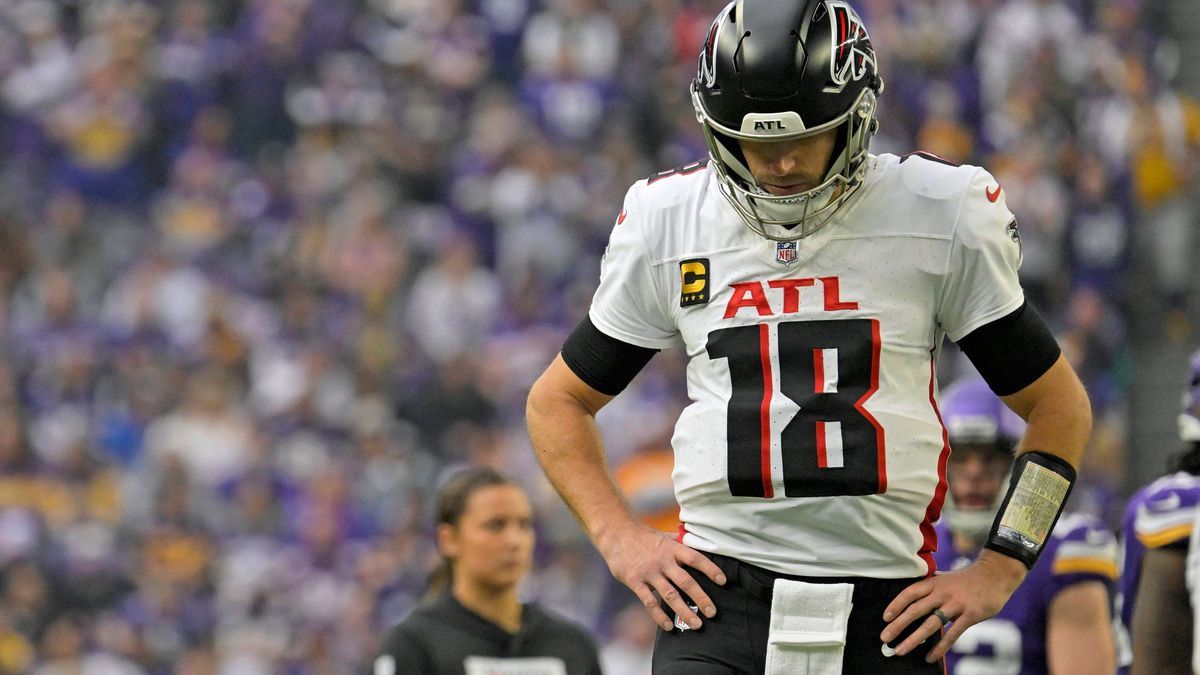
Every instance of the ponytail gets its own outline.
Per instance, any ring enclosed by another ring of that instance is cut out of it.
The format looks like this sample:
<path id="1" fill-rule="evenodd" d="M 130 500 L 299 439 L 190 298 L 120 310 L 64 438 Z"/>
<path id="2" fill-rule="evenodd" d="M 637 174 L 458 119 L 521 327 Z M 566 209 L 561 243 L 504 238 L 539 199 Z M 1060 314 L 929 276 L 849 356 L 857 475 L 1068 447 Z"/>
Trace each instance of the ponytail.
<path id="1" fill-rule="evenodd" d="M 422 602 L 429 602 L 448 591 L 452 584 L 453 576 L 453 569 L 450 560 L 442 556 L 435 568 L 427 577 L 425 590 L 422 598 Z"/>

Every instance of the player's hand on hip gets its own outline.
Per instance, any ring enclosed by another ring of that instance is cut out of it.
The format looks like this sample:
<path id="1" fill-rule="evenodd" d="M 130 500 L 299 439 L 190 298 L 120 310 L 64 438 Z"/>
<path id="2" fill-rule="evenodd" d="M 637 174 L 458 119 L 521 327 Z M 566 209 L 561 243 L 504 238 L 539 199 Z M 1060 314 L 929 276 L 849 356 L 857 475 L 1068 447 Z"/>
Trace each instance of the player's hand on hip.
<path id="1" fill-rule="evenodd" d="M 632 524 L 609 537 L 600 550 L 614 576 L 634 592 L 654 621 L 667 632 L 673 629 L 675 623 L 661 608 L 658 596 L 692 629 L 700 628 L 702 620 L 689 605 L 695 606 L 708 618 L 715 616 L 715 605 L 684 566 L 696 569 L 718 584 L 725 584 L 725 574 L 709 559 L 695 550 L 678 542 L 670 536 L 640 524 Z"/>
<path id="2" fill-rule="evenodd" d="M 929 663 L 942 658 L 966 629 L 975 624 L 991 618 L 1001 610 L 1026 573 L 1024 564 L 1013 558 L 985 549 L 979 559 L 968 568 L 934 576 L 912 584 L 900 593 L 886 608 L 883 617 L 889 624 L 880 636 L 884 643 L 889 643 L 915 622 L 916 627 L 908 637 L 895 648 L 897 654 L 904 656 L 948 624 L 948 628 L 926 658 Z"/>

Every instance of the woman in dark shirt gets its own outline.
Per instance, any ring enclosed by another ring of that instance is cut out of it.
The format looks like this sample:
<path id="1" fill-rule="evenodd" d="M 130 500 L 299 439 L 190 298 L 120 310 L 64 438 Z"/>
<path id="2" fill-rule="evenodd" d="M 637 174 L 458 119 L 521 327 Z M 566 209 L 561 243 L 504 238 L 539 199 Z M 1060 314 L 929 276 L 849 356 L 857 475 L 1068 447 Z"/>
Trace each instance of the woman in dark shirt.
<path id="1" fill-rule="evenodd" d="M 437 510 L 437 543 L 443 559 L 441 568 L 433 575 L 426 603 L 385 635 L 373 675 L 473 675 L 477 673 L 520 673 L 524 675 L 600 675 L 596 645 L 586 630 L 531 604 L 519 603 L 517 585 L 531 568 L 534 537 L 530 502 L 522 489 L 489 468 L 473 468 L 456 475 L 440 493 Z"/>

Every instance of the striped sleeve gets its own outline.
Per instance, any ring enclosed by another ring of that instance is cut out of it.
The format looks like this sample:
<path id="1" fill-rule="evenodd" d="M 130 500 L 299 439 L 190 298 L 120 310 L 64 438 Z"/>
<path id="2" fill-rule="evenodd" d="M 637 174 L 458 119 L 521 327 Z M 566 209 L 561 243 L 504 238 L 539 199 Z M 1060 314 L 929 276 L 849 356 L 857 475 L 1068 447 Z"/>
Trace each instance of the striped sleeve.
<path id="1" fill-rule="evenodd" d="M 1148 494 L 1138 507 L 1134 522 L 1134 530 L 1139 541 L 1147 548 L 1160 548 L 1184 541 L 1190 536 L 1196 515 L 1197 502 L 1200 494 L 1196 489 L 1186 490 L 1167 487 L 1152 494 Z"/>
<path id="2" fill-rule="evenodd" d="M 1107 584 L 1114 583 L 1118 575 L 1118 548 L 1116 539 L 1106 526 L 1092 517 L 1081 515 L 1065 515 L 1057 526 L 1053 539 L 1055 546 L 1052 556 L 1052 575 L 1060 586 L 1091 579 L 1101 580 Z"/>

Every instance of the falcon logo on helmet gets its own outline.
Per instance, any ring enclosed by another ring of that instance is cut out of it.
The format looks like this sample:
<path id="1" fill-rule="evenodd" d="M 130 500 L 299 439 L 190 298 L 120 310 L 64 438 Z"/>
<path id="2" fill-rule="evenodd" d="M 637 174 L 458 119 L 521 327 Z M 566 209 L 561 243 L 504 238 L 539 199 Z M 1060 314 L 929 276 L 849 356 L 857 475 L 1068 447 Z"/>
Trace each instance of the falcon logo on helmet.
<path id="1" fill-rule="evenodd" d="M 830 60 L 830 78 L 832 85 L 828 91 L 839 92 L 851 81 L 861 80 L 869 71 L 875 69 L 875 57 L 869 36 L 857 12 L 845 2 L 827 2 L 828 10 L 835 19 L 830 24 L 833 56 Z"/>
<path id="2" fill-rule="evenodd" d="M 708 32 L 700 58 L 698 69 L 698 80 L 704 83 L 705 87 L 712 88 L 715 83 L 716 74 L 715 53 L 715 46 L 720 37 L 719 32 L 723 24 L 722 17 L 726 16 L 737 0 L 733 0 L 715 18 Z"/>

